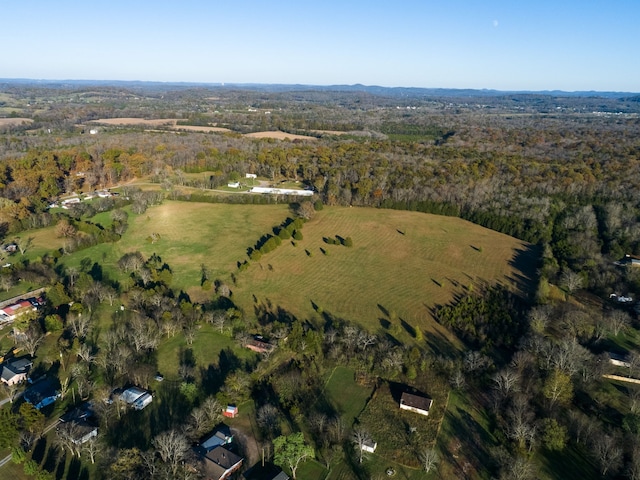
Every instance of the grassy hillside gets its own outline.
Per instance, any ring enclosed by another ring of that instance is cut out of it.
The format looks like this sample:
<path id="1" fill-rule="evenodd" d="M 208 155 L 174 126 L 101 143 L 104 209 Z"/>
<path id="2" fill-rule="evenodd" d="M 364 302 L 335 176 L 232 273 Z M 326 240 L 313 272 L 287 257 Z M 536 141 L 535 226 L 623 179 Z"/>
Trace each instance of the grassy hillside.
<path id="1" fill-rule="evenodd" d="M 435 331 L 430 312 L 433 305 L 450 302 L 456 294 L 487 284 L 501 283 L 524 293 L 532 289 L 536 257 L 534 249 L 526 243 L 456 218 L 401 211 L 335 207 L 322 209 L 303 229 L 304 239 L 295 246 L 286 242 L 238 275 L 238 286 L 233 289 L 235 302 L 250 311 L 254 296 L 261 301 L 267 299 L 299 316 L 313 315 L 312 302 L 339 317 L 357 321 L 372 330 L 377 330 L 394 313 L 412 327 L 419 326 L 429 331 Z M 325 244 L 323 237 L 353 238 L 353 247 Z"/>
<path id="2" fill-rule="evenodd" d="M 139 250 L 146 256 L 157 252 L 173 269 L 173 286 L 188 292 L 194 300 L 202 301 L 214 294 L 200 289 L 201 265 L 206 265 L 213 279 L 221 279 L 231 286 L 233 300 L 249 314 L 253 314 L 255 301 L 270 302 L 304 318 L 314 314 L 313 304 L 334 315 L 360 323 L 375 332 L 390 319 L 404 323 L 407 330 L 417 326 L 433 334 L 449 336 L 431 320 L 431 307 L 449 302 L 458 294 L 485 284 L 502 283 L 525 294 L 532 288 L 536 257 L 531 245 L 459 219 L 411 212 L 373 209 L 332 207 L 321 211 L 302 228 L 304 239 L 298 242 L 284 241 L 282 245 L 242 272 L 237 272 L 237 262 L 247 260 L 246 251 L 261 237 L 291 214 L 287 205 L 237 205 L 167 202 L 140 215 L 129 217 L 130 228 L 118 243 L 95 246 L 62 258 L 62 264 L 79 266 L 84 257 L 102 263 L 106 274 L 116 278 L 121 275 L 117 268 L 117 261 L 124 253 Z M 336 236 L 353 238 L 353 247 L 326 244 L 322 238 Z M 34 250 L 47 239 L 41 234 L 34 239 Z M 147 238 L 153 233 L 159 233 L 159 240 L 152 244 Z M 404 331 L 405 341 L 411 336 Z M 230 273 L 236 276 L 235 286 Z"/>

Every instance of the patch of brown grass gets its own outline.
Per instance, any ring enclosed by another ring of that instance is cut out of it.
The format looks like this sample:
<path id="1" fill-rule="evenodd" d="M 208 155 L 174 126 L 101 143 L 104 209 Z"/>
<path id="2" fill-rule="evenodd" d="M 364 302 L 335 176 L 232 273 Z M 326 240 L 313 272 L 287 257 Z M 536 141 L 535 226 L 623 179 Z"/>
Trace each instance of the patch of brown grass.
<path id="1" fill-rule="evenodd" d="M 33 120 L 29 118 L 25 118 L 18 117 L 14 118 L 0 118 L 0 127 L 11 126 L 34 123 L 33 122 Z"/>
<path id="2" fill-rule="evenodd" d="M 284 132 L 278 131 L 266 131 L 262 132 L 255 132 L 244 135 L 251 138 L 272 138 L 280 140 L 286 140 L 284 139 L 295 140 L 317 140 L 315 137 L 309 136 L 292 134 Z"/>

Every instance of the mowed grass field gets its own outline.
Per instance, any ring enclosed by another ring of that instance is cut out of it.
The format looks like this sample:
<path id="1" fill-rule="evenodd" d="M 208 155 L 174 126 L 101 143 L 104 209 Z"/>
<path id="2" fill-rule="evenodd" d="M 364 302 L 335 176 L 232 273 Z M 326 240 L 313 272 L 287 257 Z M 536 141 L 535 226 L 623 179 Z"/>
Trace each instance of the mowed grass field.
<path id="1" fill-rule="evenodd" d="M 287 205 L 270 205 L 266 206 L 207 204 L 166 201 L 163 205 L 149 208 L 143 215 L 129 215 L 129 228 L 119 242 L 112 244 L 103 244 L 76 252 L 59 260 L 66 265 L 79 266 L 82 258 L 89 258 L 102 264 L 107 275 L 116 279 L 122 276 L 117 267 L 118 260 L 127 252 L 139 251 L 147 258 L 156 253 L 171 267 L 173 274 L 173 288 L 186 290 L 193 300 L 202 301 L 213 296 L 213 291 L 205 292 L 201 289 L 201 265 L 207 265 L 212 281 L 219 278 L 229 282 L 230 272 L 237 271 L 237 261 L 246 259 L 246 249 L 254 244 L 258 238 L 285 219 L 289 213 Z M 147 238 L 153 233 L 160 233 L 160 239 L 152 244 Z"/>
<path id="2" fill-rule="evenodd" d="M 335 316 L 358 322 L 374 332 L 394 313 L 412 327 L 420 327 L 431 333 L 442 333 L 431 317 L 433 306 L 453 301 L 455 295 L 486 285 L 502 284 L 525 295 L 533 288 L 535 268 L 538 256 L 534 247 L 524 242 L 457 218 L 411 212 L 364 208 L 330 207 L 318 212 L 312 220 L 306 223 L 302 231 L 304 238 L 293 246 L 289 240 L 238 275 L 238 284 L 234 291 L 234 301 L 249 311 L 255 297 L 260 301 L 268 300 L 300 317 L 313 315 L 313 303 Z M 323 237 L 352 237 L 353 247 L 325 244 Z"/>
<path id="3" fill-rule="evenodd" d="M 434 305 L 448 303 L 471 288 L 477 291 L 482 285 L 500 283 L 525 294 L 533 288 L 537 253 L 529 244 L 460 219 L 412 212 L 364 208 L 326 207 L 302 227 L 303 240 L 294 243 L 288 240 L 240 273 L 236 263 L 247 259 L 247 250 L 263 235 L 292 215 L 287 205 L 243 205 L 207 204 L 167 201 L 140 215 L 130 215 L 128 230 L 118 243 L 98 245 L 61 258 L 62 264 L 78 266 L 84 257 L 102 264 L 106 275 L 116 279 L 122 276 L 117 267 L 117 261 L 124 253 L 139 250 L 147 257 L 157 252 L 173 271 L 173 287 L 187 291 L 193 300 L 202 301 L 213 296 L 213 291 L 204 292 L 200 286 L 202 264 L 206 266 L 212 280 L 219 279 L 227 283 L 232 291 L 232 300 L 249 315 L 253 314 L 256 300 L 281 307 L 302 319 L 315 315 L 314 304 L 331 314 L 360 324 L 372 331 L 380 330 L 390 316 L 429 333 L 449 336 L 431 318 Z M 34 234 L 34 250 L 59 244 L 53 230 Z M 353 238 L 353 247 L 326 244 L 322 238 L 337 236 Z M 147 240 L 153 232 L 161 235 L 154 245 Z"/>

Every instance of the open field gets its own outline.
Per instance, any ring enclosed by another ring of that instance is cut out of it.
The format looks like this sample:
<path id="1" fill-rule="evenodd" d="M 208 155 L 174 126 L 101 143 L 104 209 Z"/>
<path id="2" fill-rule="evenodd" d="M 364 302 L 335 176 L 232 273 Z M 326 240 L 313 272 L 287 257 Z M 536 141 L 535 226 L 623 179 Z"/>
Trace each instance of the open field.
<path id="1" fill-rule="evenodd" d="M 29 118 L 21 118 L 15 117 L 17 118 L 0 118 L 0 127 L 12 126 L 25 124 L 25 123 L 29 124 L 33 122 L 33 120 Z"/>
<path id="2" fill-rule="evenodd" d="M 213 295 L 213 291 L 205 292 L 200 288 L 201 265 L 206 265 L 210 272 L 212 280 L 219 278 L 228 279 L 228 273 L 236 270 L 236 262 L 246 256 L 246 251 L 259 237 L 284 220 L 289 213 L 287 205 L 256 206 L 168 202 L 160 206 L 150 208 L 142 215 L 130 215 L 128 230 L 121 240 L 114 244 L 101 244 L 61 258 L 60 262 L 66 265 L 78 266 L 83 258 L 90 258 L 102 264 L 107 275 L 118 279 L 117 261 L 126 253 L 140 250 L 147 258 L 156 252 L 173 270 L 173 288 L 186 290 L 194 300 L 205 300 Z M 160 239 L 154 245 L 146 239 L 153 233 L 160 233 Z"/>
<path id="3" fill-rule="evenodd" d="M 256 298 L 282 307 L 301 318 L 315 315 L 312 302 L 334 315 L 357 322 L 374 332 L 393 315 L 412 327 L 418 326 L 433 334 L 431 341 L 437 342 L 451 336 L 431 320 L 432 306 L 449 302 L 469 288 L 478 288 L 484 284 L 500 283 L 526 294 L 532 286 L 536 255 L 528 244 L 459 219 L 411 212 L 358 208 L 326 208 L 302 228 L 304 239 L 294 245 L 287 241 L 242 272 L 237 272 L 237 262 L 246 260 L 247 249 L 291 214 L 287 205 L 236 205 L 185 203 L 168 201 L 138 216 L 132 215 L 128 231 L 119 242 L 92 247 L 62 258 L 60 263 L 77 266 L 87 257 L 102 263 L 108 276 L 118 279 L 117 261 L 124 253 L 139 250 L 147 257 L 156 252 L 173 270 L 173 287 L 187 291 L 194 300 L 203 301 L 214 294 L 200 289 L 201 264 L 208 268 L 212 280 L 221 279 L 229 285 L 233 293 L 232 300 L 248 314 L 252 314 Z M 354 247 L 324 244 L 323 237 L 353 237 Z M 153 233 L 160 233 L 160 239 L 153 245 L 147 238 Z M 409 333 L 403 332 L 403 342 L 410 339 Z M 235 285 L 229 272 L 235 273 Z"/>
<path id="4" fill-rule="evenodd" d="M 203 126 L 181 125 L 174 125 L 173 130 L 183 131 L 206 132 L 230 132 L 233 131 L 227 128 L 211 126 Z"/>
<path id="5" fill-rule="evenodd" d="M 202 126 L 180 125 L 176 123 L 182 119 L 174 119 L 170 118 L 162 119 L 125 118 L 124 118 L 117 118 L 101 119 L 90 121 L 88 123 L 119 126 L 130 125 L 140 125 L 150 127 L 169 126 L 176 130 L 200 132 L 230 132 L 230 129 L 226 128 L 211 126 Z"/>
<path id="6" fill-rule="evenodd" d="M 280 140 L 288 139 L 291 140 L 317 140 L 315 137 L 309 136 L 292 134 L 284 132 L 278 131 L 266 131 L 260 132 L 249 133 L 244 136 L 254 138 L 272 138 Z"/>
<path id="7" fill-rule="evenodd" d="M 533 285 L 537 255 L 529 244 L 456 218 L 411 212 L 358 208 L 331 207 L 317 213 L 313 220 L 305 224 L 303 231 L 304 239 L 293 246 L 289 240 L 238 275 L 237 287 L 233 289 L 235 302 L 250 312 L 254 294 L 260 302 L 267 299 L 300 317 L 313 316 L 312 302 L 334 315 L 359 322 L 373 331 L 378 330 L 393 312 L 412 327 L 418 325 L 431 333 L 446 334 L 431 319 L 432 306 L 447 303 L 470 287 L 476 289 L 485 284 L 500 283 L 526 295 Z M 354 246 L 327 245 L 322 238 L 335 236 L 352 237 Z"/>

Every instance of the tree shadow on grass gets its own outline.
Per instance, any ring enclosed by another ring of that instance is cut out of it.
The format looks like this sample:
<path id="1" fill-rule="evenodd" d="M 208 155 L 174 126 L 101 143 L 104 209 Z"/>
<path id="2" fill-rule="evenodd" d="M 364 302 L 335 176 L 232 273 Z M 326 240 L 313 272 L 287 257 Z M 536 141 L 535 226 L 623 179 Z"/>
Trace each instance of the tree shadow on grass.
<path id="1" fill-rule="evenodd" d="M 56 468 L 59 456 L 59 452 L 57 447 L 55 445 L 51 445 L 48 450 L 44 461 L 41 467 L 49 472 L 53 472 Z"/>
<path id="2" fill-rule="evenodd" d="M 529 295 L 535 291 L 538 279 L 537 269 L 540 263 L 542 251 L 540 246 L 536 245 L 526 245 L 521 248 L 516 249 L 514 254 L 509 264 L 515 271 L 512 276 L 508 277 L 523 297 L 531 296 Z"/>
<path id="3" fill-rule="evenodd" d="M 495 440 L 466 410 L 456 407 L 455 412 L 447 411 L 443 422 L 444 438 L 450 439 L 450 445 L 442 445 L 441 450 L 447 462 L 455 467 L 458 472 L 462 472 L 467 467 L 466 463 L 470 464 L 477 472 L 488 471 L 496 474 L 497 466 L 490 453 L 491 449 L 496 445 Z"/>
<path id="4" fill-rule="evenodd" d="M 32 460 L 39 464 L 43 461 L 45 456 L 47 444 L 47 440 L 44 436 L 35 443 L 32 453 Z"/>
<path id="5" fill-rule="evenodd" d="M 415 328 L 408 324 L 405 320 L 401 319 L 400 320 L 401 324 L 404 329 L 412 338 L 416 338 L 416 332 Z"/>
<path id="6" fill-rule="evenodd" d="M 59 456 L 57 466 L 55 470 L 55 479 L 58 480 L 62 480 L 64 477 L 65 472 L 66 468 L 66 453 L 62 452 Z"/>
<path id="7" fill-rule="evenodd" d="M 429 350 L 435 355 L 450 359 L 455 359 L 459 354 L 458 350 L 455 347 L 441 332 L 432 332 L 425 336 Z"/>

